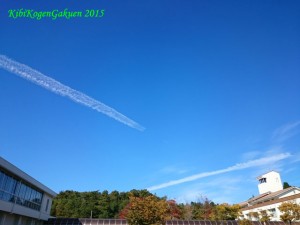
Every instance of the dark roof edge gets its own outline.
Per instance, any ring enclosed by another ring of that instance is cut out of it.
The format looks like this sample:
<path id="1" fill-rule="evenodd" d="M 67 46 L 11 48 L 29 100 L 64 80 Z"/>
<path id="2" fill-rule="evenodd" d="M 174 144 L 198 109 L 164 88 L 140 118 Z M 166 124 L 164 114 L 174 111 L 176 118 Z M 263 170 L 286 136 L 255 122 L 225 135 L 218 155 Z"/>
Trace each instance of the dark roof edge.
<path id="1" fill-rule="evenodd" d="M 31 184 L 35 186 L 39 189 L 43 191 L 49 195 L 53 197 L 54 197 L 58 194 L 52 190 L 26 173 L 3 158 L 1 156 L 0 158 L 0 166 L 24 180 Z"/>

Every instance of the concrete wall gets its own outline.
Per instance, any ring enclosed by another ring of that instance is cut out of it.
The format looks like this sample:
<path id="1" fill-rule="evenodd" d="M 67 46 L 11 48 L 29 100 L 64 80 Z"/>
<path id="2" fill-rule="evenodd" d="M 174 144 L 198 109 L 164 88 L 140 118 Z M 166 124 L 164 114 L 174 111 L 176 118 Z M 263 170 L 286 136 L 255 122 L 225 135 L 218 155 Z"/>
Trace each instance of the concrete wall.
<path id="1" fill-rule="evenodd" d="M 0 225 L 43 225 L 44 223 L 44 221 L 36 219 L 35 219 L 28 217 L 15 214 L 11 214 L 6 212 L 0 211 Z"/>

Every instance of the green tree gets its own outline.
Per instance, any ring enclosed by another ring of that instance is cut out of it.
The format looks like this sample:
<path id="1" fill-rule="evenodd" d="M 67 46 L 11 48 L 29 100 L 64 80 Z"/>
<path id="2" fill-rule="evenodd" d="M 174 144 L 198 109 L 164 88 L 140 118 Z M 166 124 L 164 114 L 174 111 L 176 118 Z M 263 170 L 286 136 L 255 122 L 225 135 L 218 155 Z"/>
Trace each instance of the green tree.
<path id="1" fill-rule="evenodd" d="M 152 196 L 153 194 L 149 192 L 149 191 L 145 189 L 139 190 L 134 189 L 129 192 L 129 196 L 139 197 L 143 197 Z"/>
<path id="2" fill-rule="evenodd" d="M 288 182 L 284 182 L 283 185 L 283 189 L 285 189 L 291 187 Z"/>
<path id="3" fill-rule="evenodd" d="M 86 192 L 66 191 L 61 192 L 54 198 L 51 210 L 51 215 L 57 217 L 67 217 L 84 218 L 88 218 L 92 216 L 94 218 L 118 218 L 121 210 L 128 204 L 129 200 L 129 193 L 114 191 L 110 193 L 108 191 L 104 191 L 101 193 L 97 191 Z"/>
<path id="4" fill-rule="evenodd" d="M 89 192 L 84 192 L 80 193 L 81 202 L 80 200 L 81 205 L 76 206 L 79 207 L 80 211 L 80 217 L 83 218 L 88 218 L 90 217 L 97 218 L 99 214 L 98 201 L 100 194 L 98 191 L 93 191 Z"/>
<path id="5" fill-rule="evenodd" d="M 98 207 L 99 213 L 98 218 L 105 218 L 103 219 L 109 218 L 111 217 L 110 204 L 110 198 L 109 194 L 107 190 L 106 190 L 102 192 L 98 199 Z"/>
<path id="6" fill-rule="evenodd" d="M 278 207 L 282 214 L 280 217 L 282 221 L 291 223 L 296 220 L 299 220 L 300 218 L 300 205 L 296 203 L 292 202 L 284 202 Z"/>
<path id="7" fill-rule="evenodd" d="M 64 192 L 60 192 L 53 201 L 53 204 L 51 210 L 51 215 L 58 217 L 66 217 L 77 218 L 82 217 L 81 210 L 81 204 L 82 200 L 80 192 L 72 191 L 66 191 Z"/>

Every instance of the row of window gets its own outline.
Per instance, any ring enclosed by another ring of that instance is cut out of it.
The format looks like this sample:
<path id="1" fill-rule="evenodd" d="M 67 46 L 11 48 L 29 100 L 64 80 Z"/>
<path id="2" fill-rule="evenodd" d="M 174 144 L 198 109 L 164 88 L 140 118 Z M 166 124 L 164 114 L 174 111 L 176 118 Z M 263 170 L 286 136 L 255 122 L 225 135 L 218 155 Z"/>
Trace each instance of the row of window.
<path id="1" fill-rule="evenodd" d="M 41 207 L 41 205 L 43 194 L 35 189 L 10 176 L 3 171 L 0 170 L 0 199 L 6 201 L 15 202 L 15 203 L 35 210 L 39 211 Z"/>
<path id="2" fill-rule="evenodd" d="M 276 209 L 274 208 L 269 209 L 267 210 L 267 214 L 272 217 L 275 218 L 277 217 Z M 253 214 L 252 216 L 250 212 L 249 214 L 246 214 L 247 218 L 252 219 L 259 219 L 254 217 L 253 218 Z M 261 210 L 257 211 L 255 212 L 261 212 L 259 211 Z"/>

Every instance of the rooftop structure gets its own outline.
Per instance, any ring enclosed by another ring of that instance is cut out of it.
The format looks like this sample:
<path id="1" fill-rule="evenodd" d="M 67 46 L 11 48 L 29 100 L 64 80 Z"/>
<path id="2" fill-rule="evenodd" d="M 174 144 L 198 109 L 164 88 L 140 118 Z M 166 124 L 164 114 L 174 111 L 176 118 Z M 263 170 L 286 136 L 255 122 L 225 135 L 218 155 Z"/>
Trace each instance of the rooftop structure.
<path id="1" fill-rule="evenodd" d="M 280 175 L 278 172 L 274 171 L 271 171 L 269 172 L 258 177 L 257 178 L 258 182 L 259 180 L 258 188 L 259 190 L 259 194 L 263 194 L 269 192 L 274 192 L 278 191 L 283 190 L 283 188 L 281 180 Z"/>

